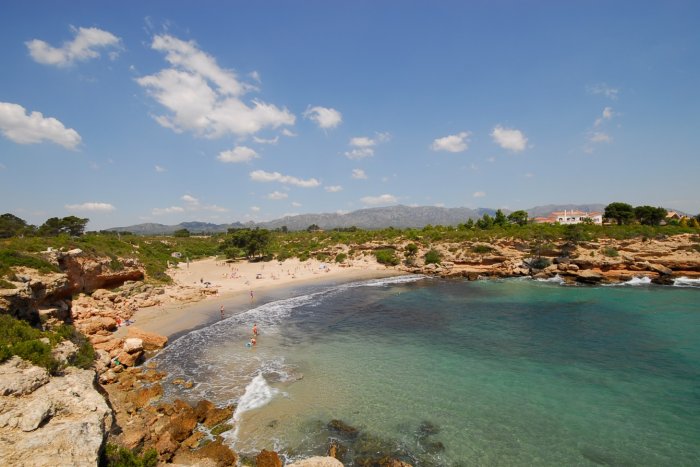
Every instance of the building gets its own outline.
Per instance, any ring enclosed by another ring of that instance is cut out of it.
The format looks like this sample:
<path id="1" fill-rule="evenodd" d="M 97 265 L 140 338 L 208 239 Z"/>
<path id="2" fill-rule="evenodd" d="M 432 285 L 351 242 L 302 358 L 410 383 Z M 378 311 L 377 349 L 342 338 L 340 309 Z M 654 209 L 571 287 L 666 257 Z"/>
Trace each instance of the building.
<path id="1" fill-rule="evenodd" d="M 589 212 L 574 210 L 565 210 L 563 211 L 557 211 L 550 213 L 550 215 L 546 217 L 538 217 L 534 218 L 535 223 L 558 223 L 564 225 L 570 225 L 582 223 L 586 219 L 590 219 L 595 224 L 602 225 L 603 221 L 603 213 L 599 212 Z"/>

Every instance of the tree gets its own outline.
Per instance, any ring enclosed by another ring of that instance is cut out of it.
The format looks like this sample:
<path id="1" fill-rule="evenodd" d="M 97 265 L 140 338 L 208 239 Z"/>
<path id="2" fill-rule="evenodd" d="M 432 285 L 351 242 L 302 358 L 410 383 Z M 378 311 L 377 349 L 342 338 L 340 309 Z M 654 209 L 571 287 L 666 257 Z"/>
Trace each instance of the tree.
<path id="1" fill-rule="evenodd" d="M 312 224 L 306 228 L 307 232 L 314 232 L 319 231 L 322 229 L 316 224 Z"/>
<path id="2" fill-rule="evenodd" d="M 651 206 L 646 205 L 644 206 L 638 206 L 634 208 L 634 213 L 635 217 L 641 224 L 646 225 L 658 225 L 665 219 L 667 214 L 667 210 L 661 207 L 657 207 L 655 208 Z"/>
<path id="3" fill-rule="evenodd" d="M 614 202 L 605 207 L 604 216 L 607 219 L 611 219 L 616 221 L 618 225 L 628 224 L 635 218 L 634 209 L 632 206 L 626 203 L 618 202 Z"/>
<path id="4" fill-rule="evenodd" d="M 182 238 L 186 237 L 190 237 L 191 234 L 189 230 L 185 228 L 177 230 L 173 233 L 174 238 L 175 237 L 182 237 Z"/>
<path id="5" fill-rule="evenodd" d="M 32 230 L 32 226 L 28 226 L 26 222 L 22 219 L 9 213 L 0 215 L 0 238 L 6 238 L 21 235 Z"/>
<path id="6" fill-rule="evenodd" d="M 410 243 L 405 246 L 404 250 L 404 254 L 406 258 L 411 258 L 415 257 L 418 251 L 418 247 L 415 243 Z"/>
<path id="7" fill-rule="evenodd" d="M 89 218 L 81 218 L 74 216 L 68 216 L 61 219 L 61 231 L 67 233 L 72 236 L 79 236 L 83 235 L 86 226 L 89 221 Z"/>
<path id="8" fill-rule="evenodd" d="M 234 252 L 233 247 L 243 250 L 248 258 L 251 259 L 257 255 L 265 253 L 269 244 L 271 239 L 271 235 L 269 230 L 256 228 L 257 229 L 240 229 L 233 232 L 231 237 L 224 242 L 221 247 L 223 251 Z"/>
<path id="9" fill-rule="evenodd" d="M 493 218 L 486 213 L 485 213 L 482 218 L 477 220 L 476 223 L 476 227 L 485 230 L 489 229 L 493 226 L 494 222 L 493 223 Z"/>
<path id="10" fill-rule="evenodd" d="M 62 232 L 62 227 L 61 220 L 57 217 L 53 217 L 48 219 L 39 227 L 38 231 L 39 235 L 44 236 L 57 236 Z"/>
<path id="11" fill-rule="evenodd" d="M 505 215 L 502 211 L 501 209 L 498 209 L 495 214 L 493 224 L 497 226 L 504 227 L 507 225 L 508 221 L 507 217 Z"/>
<path id="12" fill-rule="evenodd" d="M 529 217 L 527 212 L 523 210 L 515 211 L 508 215 L 508 220 L 512 223 L 522 226 L 526 225 Z"/>

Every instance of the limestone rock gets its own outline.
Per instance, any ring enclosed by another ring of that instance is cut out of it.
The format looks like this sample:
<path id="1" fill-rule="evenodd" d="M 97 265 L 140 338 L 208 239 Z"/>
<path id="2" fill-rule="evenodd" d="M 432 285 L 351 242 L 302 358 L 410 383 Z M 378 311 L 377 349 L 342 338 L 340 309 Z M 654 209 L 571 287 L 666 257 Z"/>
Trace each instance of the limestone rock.
<path id="1" fill-rule="evenodd" d="M 128 367 L 132 367 L 137 365 L 140 359 L 143 354 L 143 351 L 139 351 L 131 353 L 122 350 L 122 351 L 118 353 L 116 358 L 118 359 L 121 365 Z"/>
<path id="2" fill-rule="evenodd" d="M 656 272 L 662 275 L 670 275 L 674 272 L 669 268 L 660 264 L 649 264 L 648 268 L 651 272 L 652 271 Z"/>
<path id="3" fill-rule="evenodd" d="M 282 467 L 282 462 L 278 455 L 275 451 L 269 451 L 264 449 L 255 457 L 256 465 L 258 467 Z"/>
<path id="4" fill-rule="evenodd" d="M 602 274 L 592 270 L 583 270 L 577 272 L 574 277 L 579 282 L 594 284 L 602 282 L 604 280 L 604 276 Z"/>
<path id="5" fill-rule="evenodd" d="M 66 363 L 75 356 L 79 349 L 74 343 L 69 340 L 64 340 L 54 347 L 51 352 L 52 356 L 57 360 L 62 363 Z"/>
<path id="6" fill-rule="evenodd" d="M 168 343 L 168 338 L 155 333 L 147 332 L 140 329 L 132 325 L 129 327 L 128 334 L 129 337 L 134 337 L 138 338 L 142 340 L 144 349 L 150 351 L 157 350 L 163 348 Z"/>
<path id="7" fill-rule="evenodd" d="M 338 460 L 332 457 L 312 457 L 307 459 L 301 460 L 287 465 L 287 467 L 343 467 L 343 464 Z"/>
<path id="8" fill-rule="evenodd" d="M 26 405 L 23 409 L 23 413 L 18 427 L 23 431 L 28 432 L 37 429 L 42 422 L 54 413 L 54 408 L 51 400 L 41 399 L 34 399 L 31 403 Z"/>
<path id="9" fill-rule="evenodd" d="M 129 337 L 124 341 L 123 350 L 128 353 L 134 353 L 142 351 L 144 348 L 142 339 L 133 337 Z"/>
<path id="10" fill-rule="evenodd" d="M 49 377 L 48 373 L 45 369 L 32 365 L 18 357 L 14 357 L 9 360 L 0 366 L 0 395 L 4 396 L 11 395 L 20 396 L 31 393 L 49 381 Z"/>

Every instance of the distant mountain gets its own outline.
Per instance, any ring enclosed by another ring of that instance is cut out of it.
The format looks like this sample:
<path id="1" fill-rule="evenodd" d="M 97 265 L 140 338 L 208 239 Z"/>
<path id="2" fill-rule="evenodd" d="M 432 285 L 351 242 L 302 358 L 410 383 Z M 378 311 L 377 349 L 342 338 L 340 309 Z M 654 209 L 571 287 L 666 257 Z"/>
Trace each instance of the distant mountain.
<path id="1" fill-rule="evenodd" d="M 493 216 L 496 210 L 489 208 L 447 208 L 431 206 L 420 206 L 416 207 L 401 205 L 394 206 L 363 209 L 343 214 L 335 213 L 305 214 L 285 217 L 271 221 L 255 223 L 251 222 L 246 223 L 236 222 L 228 224 L 216 224 L 200 222 L 184 222 L 177 225 L 167 225 L 150 223 L 107 229 L 111 231 L 128 231 L 136 234 L 145 235 L 171 234 L 180 229 L 186 229 L 193 233 L 214 233 L 225 232 L 230 228 L 261 227 L 259 228 L 276 229 L 284 226 L 293 231 L 303 230 L 314 224 L 325 230 L 354 227 L 365 229 L 376 229 L 389 227 L 402 228 L 421 228 L 427 225 L 455 225 L 466 222 L 467 219 L 479 219 L 486 213 Z M 554 211 L 572 210 L 604 212 L 605 204 L 551 204 L 531 208 L 526 210 L 531 217 L 545 216 Z M 506 215 L 511 211 L 503 209 Z"/>

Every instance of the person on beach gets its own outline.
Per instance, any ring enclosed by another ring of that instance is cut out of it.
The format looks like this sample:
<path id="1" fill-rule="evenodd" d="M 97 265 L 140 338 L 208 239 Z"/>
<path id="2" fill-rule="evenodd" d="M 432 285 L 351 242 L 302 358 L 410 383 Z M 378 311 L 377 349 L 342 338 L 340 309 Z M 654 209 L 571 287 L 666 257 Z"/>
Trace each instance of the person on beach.
<path id="1" fill-rule="evenodd" d="M 252 329 L 253 335 L 256 336 L 258 335 L 258 332 L 257 323 L 254 323 L 254 325 Z"/>
<path id="2" fill-rule="evenodd" d="M 251 303 L 253 302 L 254 298 L 254 293 L 252 289 L 250 291 L 250 299 Z"/>
<path id="3" fill-rule="evenodd" d="M 220 308 L 221 319 L 225 318 L 224 317 L 224 307 L 222 304 Z"/>
<path id="4" fill-rule="evenodd" d="M 251 346 L 255 346 L 256 344 L 256 340 L 254 337 L 250 339 L 250 342 Z"/>

